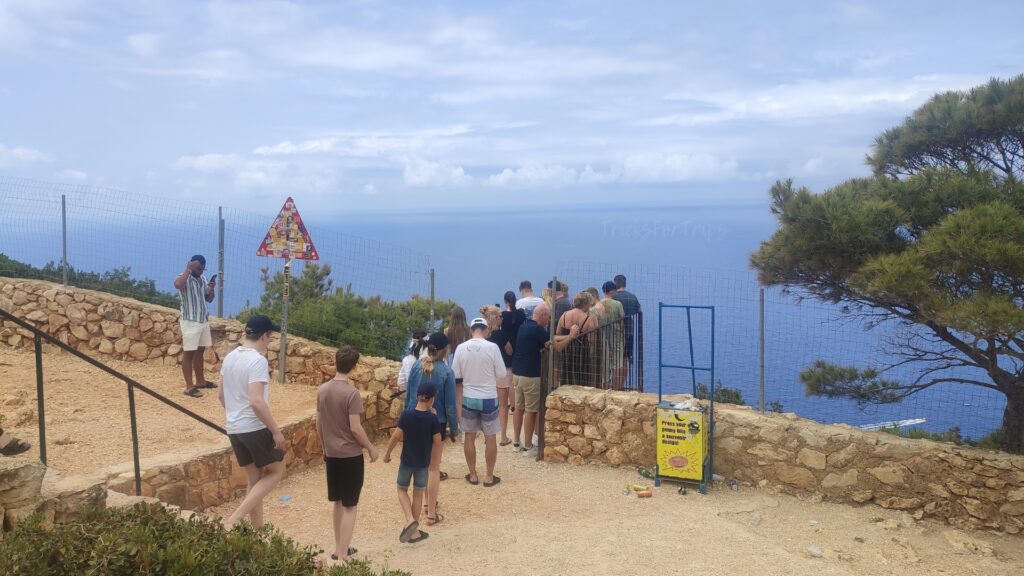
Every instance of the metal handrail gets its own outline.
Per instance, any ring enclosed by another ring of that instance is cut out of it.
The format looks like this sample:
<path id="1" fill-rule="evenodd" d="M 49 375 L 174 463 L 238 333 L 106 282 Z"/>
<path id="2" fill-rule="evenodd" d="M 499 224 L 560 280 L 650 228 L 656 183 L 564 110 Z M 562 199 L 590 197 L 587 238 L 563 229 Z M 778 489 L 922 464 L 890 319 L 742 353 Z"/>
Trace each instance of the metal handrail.
<path id="1" fill-rule="evenodd" d="M 83 353 L 7 311 L 0 308 L 0 318 L 6 319 L 31 332 L 34 338 L 37 385 L 37 400 L 39 421 L 40 459 L 46 465 L 45 418 L 42 365 L 42 341 L 44 340 L 126 383 L 128 390 L 132 436 L 136 493 L 141 496 L 141 478 L 134 391 L 136 387 L 150 396 L 218 432 L 226 435 L 225 429 L 119 371 Z"/>

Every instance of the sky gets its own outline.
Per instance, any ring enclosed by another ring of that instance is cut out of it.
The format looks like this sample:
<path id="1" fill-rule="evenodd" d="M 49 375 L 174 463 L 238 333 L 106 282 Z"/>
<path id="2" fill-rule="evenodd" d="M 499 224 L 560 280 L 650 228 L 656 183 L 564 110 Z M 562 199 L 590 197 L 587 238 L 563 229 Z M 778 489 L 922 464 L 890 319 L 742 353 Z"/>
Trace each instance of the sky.
<path id="1" fill-rule="evenodd" d="M 818 190 L 869 172 L 863 163 L 873 138 L 936 93 L 1022 73 L 1024 3 L 1018 1 L 698 2 L 508 1 L 504 2 L 264 1 L 241 2 L 0 0 L 0 175 L 112 187 L 134 193 L 276 211 L 287 194 L 317 215 L 546 208 L 563 206 L 598 207 L 766 202 L 770 183 L 789 176 Z"/>

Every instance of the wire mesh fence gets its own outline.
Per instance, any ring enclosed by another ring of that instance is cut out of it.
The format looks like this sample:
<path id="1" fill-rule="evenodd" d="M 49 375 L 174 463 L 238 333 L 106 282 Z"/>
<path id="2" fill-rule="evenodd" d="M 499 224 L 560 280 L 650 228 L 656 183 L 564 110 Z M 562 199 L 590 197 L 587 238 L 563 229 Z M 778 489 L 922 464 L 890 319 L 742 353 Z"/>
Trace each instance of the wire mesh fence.
<path id="1" fill-rule="evenodd" d="M 280 315 L 279 306 L 275 308 L 284 264 L 282 259 L 258 257 L 256 251 L 272 222 L 278 206 L 267 207 L 272 212 L 258 213 L 234 208 L 141 195 L 102 187 L 51 183 L 0 176 L 0 203 L 3 207 L 3 224 L 0 228 L 0 276 L 65 281 L 63 261 L 66 246 L 67 284 L 108 292 L 174 308 L 180 305 L 172 279 L 183 271 L 193 255 L 205 255 L 207 262 L 206 277 L 218 273 L 223 299 L 210 305 L 211 314 L 220 309 L 224 316 L 234 316 L 252 307 Z M 361 344 L 369 353 L 400 356 L 406 334 L 396 339 L 393 332 L 405 332 L 409 321 L 429 323 L 430 263 L 425 254 L 398 246 L 345 234 L 328 224 L 309 225 L 321 258 L 314 266 L 294 262 L 290 333 L 336 344 L 344 340 Z M 355 326 L 343 324 L 332 314 L 342 308 L 358 308 L 369 318 Z M 412 314 L 396 305 L 411 299 L 417 304 Z M 311 301 L 322 295 L 337 296 L 320 302 Z M 219 239 L 223 219 L 223 253 Z"/>
<path id="2" fill-rule="evenodd" d="M 862 317 L 841 306 L 793 297 L 775 289 L 764 290 L 764 320 L 761 324 L 761 291 L 755 273 L 661 266 L 608 264 L 573 261 L 560 264 L 557 275 L 574 287 L 598 286 L 620 274 L 627 277 L 627 289 L 636 295 L 645 314 L 643 332 L 648 343 L 644 350 L 646 392 L 685 393 L 705 393 L 709 386 L 707 373 L 666 369 L 658 382 L 658 303 L 715 306 L 716 326 L 712 335 L 709 315 L 694 314 L 688 323 L 684 310 L 667 310 L 662 318 L 661 344 L 664 364 L 708 366 L 714 337 L 717 400 L 746 403 L 759 409 L 763 373 L 765 409 L 791 412 L 823 422 L 873 426 L 901 423 L 941 433 L 955 427 L 967 438 L 979 439 L 999 427 L 1006 399 L 998 392 L 965 384 L 939 384 L 893 404 L 859 404 L 852 400 L 811 396 L 799 375 L 817 360 L 862 368 L 883 368 L 900 362 L 900 343 L 916 334 L 913 328 L 890 323 L 867 328 Z M 923 367 L 910 362 L 887 371 L 885 377 L 906 382 L 919 376 Z M 761 367 L 761 339 L 763 334 L 764 363 Z"/>

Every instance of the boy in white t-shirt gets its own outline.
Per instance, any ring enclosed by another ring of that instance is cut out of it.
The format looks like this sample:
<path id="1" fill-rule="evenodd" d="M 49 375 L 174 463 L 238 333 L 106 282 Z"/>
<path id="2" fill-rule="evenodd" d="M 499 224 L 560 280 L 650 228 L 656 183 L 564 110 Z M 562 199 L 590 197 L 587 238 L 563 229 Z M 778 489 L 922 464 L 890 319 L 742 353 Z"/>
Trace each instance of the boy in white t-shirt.
<path id="1" fill-rule="evenodd" d="M 263 499 L 285 476 L 284 456 L 285 440 L 269 409 L 269 363 L 264 355 L 269 345 L 270 333 L 279 330 L 267 316 L 255 315 L 247 321 L 243 343 L 225 357 L 221 372 L 222 380 L 218 397 L 225 409 L 227 433 L 238 463 L 246 473 L 248 482 L 246 497 L 225 523 L 230 527 L 248 514 L 252 526 L 263 526 Z"/>
<path id="2" fill-rule="evenodd" d="M 520 299 L 516 301 L 515 308 L 523 311 L 526 319 L 532 319 L 533 310 L 540 304 L 544 304 L 544 299 L 534 296 L 533 291 L 532 284 L 529 280 L 525 280 L 520 283 L 519 290 L 521 295 Z"/>

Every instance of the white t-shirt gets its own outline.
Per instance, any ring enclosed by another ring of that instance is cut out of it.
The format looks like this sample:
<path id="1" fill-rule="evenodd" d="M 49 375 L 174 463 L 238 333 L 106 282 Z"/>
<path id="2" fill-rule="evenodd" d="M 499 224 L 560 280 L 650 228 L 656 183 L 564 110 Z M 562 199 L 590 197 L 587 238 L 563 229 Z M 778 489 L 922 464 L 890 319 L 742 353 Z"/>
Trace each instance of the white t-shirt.
<path id="1" fill-rule="evenodd" d="M 259 419 L 251 407 L 248 388 L 249 383 L 264 382 L 264 400 L 269 403 L 269 362 L 258 350 L 241 346 L 228 354 L 224 359 L 221 371 L 226 418 L 226 429 L 229 434 L 238 434 L 257 431 L 266 428 L 265 424 Z"/>
<path id="2" fill-rule="evenodd" d="M 515 308 L 518 309 L 523 310 L 526 319 L 532 319 L 533 310 L 539 305 L 544 303 L 544 299 L 534 296 L 521 298 L 516 302 Z"/>
<path id="3" fill-rule="evenodd" d="M 454 354 L 453 367 L 455 378 L 463 380 L 463 398 L 493 399 L 498 397 L 497 392 L 496 379 L 506 375 L 506 369 L 497 345 L 482 338 L 473 338 L 458 346 Z"/>

